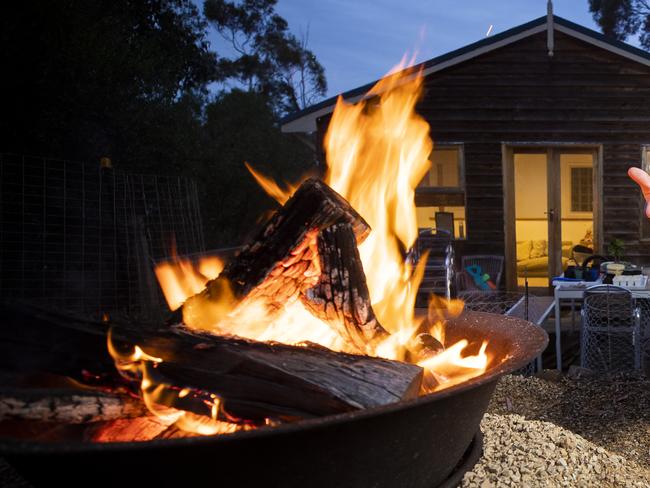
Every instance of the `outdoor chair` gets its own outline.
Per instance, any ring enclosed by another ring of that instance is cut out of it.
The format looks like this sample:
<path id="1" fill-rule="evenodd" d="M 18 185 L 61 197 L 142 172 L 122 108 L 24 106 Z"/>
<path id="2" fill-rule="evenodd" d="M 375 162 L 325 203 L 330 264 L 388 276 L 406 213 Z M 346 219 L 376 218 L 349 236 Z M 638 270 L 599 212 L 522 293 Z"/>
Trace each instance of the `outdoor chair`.
<path id="1" fill-rule="evenodd" d="M 422 298 L 427 298 L 431 293 L 447 296 L 450 292 L 450 285 L 453 278 L 454 258 L 454 254 L 451 237 L 450 233 L 442 230 L 435 230 L 428 228 L 419 229 L 419 235 L 414 247 L 415 255 L 414 262 L 419 262 L 427 252 L 427 261 L 425 265 L 423 278 L 418 293 Z"/>
<path id="2" fill-rule="evenodd" d="M 477 292 L 486 292 L 488 293 L 500 290 L 502 273 L 504 261 L 504 257 L 497 255 L 468 255 L 461 258 L 461 270 L 456 273 L 456 285 L 459 298 L 467 294 L 474 294 Z M 479 266 L 481 275 L 488 274 L 495 288 L 493 289 L 486 285 L 482 287 L 477 284 L 475 279 L 467 269 L 473 266 Z"/>
<path id="3" fill-rule="evenodd" d="M 640 369 L 641 358 L 640 311 L 630 291 L 621 287 L 609 285 L 597 285 L 587 289 L 584 294 L 584 302 L 581 314 L 583 323 L 581 334 L 581 366 L 600 373 L 613 373 Z"/>
<path id="4" fill-rule="evenodd" d="M 454 224 L 454 214 L 451 212 L 435 212 L 435 218 L 436 230 L 440 230 L 444 231 L 449 232 L 452 239 L 455 237 Z"/>

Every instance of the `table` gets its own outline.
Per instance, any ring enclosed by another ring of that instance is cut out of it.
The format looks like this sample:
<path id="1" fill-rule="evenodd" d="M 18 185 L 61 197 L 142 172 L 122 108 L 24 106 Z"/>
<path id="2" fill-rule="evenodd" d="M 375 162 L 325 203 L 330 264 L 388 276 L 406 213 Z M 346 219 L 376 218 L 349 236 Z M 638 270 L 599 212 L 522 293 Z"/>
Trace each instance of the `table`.
<path id="1" fill-rule="evenodd" d="M 598 280 L 593 282 L 581 282 L 577 284 L 566 282 L 561 283 L 555 282 L 554 296 L 555 320 L 555 335 L 556 367 L 560 372 L 562 368 L 561 335 L 561 328 L 560 305 L 561 300 L 582 300 L 584 296 L 584 291 L 588 288 L 592 286 L 602 285 L 602 281 Z M 650 279 L 644 289 L 629 289 L 634 298 L 650 298 Z"/>

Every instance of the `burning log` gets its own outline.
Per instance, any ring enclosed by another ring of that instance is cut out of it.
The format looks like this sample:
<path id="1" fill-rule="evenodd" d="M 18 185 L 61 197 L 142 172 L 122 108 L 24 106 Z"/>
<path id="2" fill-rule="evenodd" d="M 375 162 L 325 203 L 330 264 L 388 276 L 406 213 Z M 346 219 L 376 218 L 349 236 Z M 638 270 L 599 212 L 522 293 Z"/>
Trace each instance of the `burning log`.
<path id="1" fill-rule="evenodd" d="M 281 308 L 317 283 L 320 273 L 316 239 L 319 231 L 337 223 L 349 223 L 358 242 L 362 242 L 370 231 L 368 224 L 345 200 L 326 184 L 316 179 L 310 179 L 303 183 L 289 200 L 229 262 L 218 278 L 209 282 L 203 292 L 186 300 L 184 307 L 185 321 L 196 327 L 209 328 L 219 319 L 214 314 L 206 313 L 206 304 L 226 302 L 231 309 L 245 299 L 263 298 L 270 312 Z M 216 314 L 223 313 L 221 308 Z"/>
<path id="2" fill-rule="evenodd" d="M 333 414 L 392 403 L 404 399 L 414 398 L 419 394 L 423 368 L 415 365 L 378 358 L 334 352 L 326 348 L 312 344 L 293 346 L 276 343 L 267 343 L 194 332 L 182 327 L 175 327 L 151 336 L 131 337 L 148 354 L 163 360 L 155 366 L 155 371 L 165 383 L 181 387 L 217 393 L 223 402 L 223 408 L 231 417 L 260 422 L 267 418 L 305 418 Z M 210 416 L 209 409 L 203 402 L 192 402 L 189 394 L 180 408 Z"/>
<path id="3" fill-rule="evenodd" d="M 25 420 L 74 424 L 138 417 L 146 414 L 147 410 L 141 401 L 127 396 L 80 390 L 66 390 L 17 388 L 0 390 L 0 421 L 15 420 Z"/>
<path id="4" fill-rule="evenodd" d="M 444 351 L 444 345 L 429 333 L 421 333 L 414 337 L 413 337 L 407 346 L 407 359 L 409 362 L 416 363 L 433 357 Z"/>
<path id="5" fill-rule="evenodd" d="M 385 338 L 388 334 L 376 319 L 370 301 L 369 294 L 353 228 L 349 223 L 341 223 L 322 230 L 318 236 L 318 253 L 320 260 L 321 275 L 318 284 L 307 290 L 302 296 L 303 303 L 317 316 L 331 325 L 344 338 L 362 352 L 371 351 L 378 340 Z"/>
<path id="6" fill-rule="evenodd" d="M 113 324 L 113 336 L 117 341 L 137 344 L 148 354 L 163 360 L 153 368 L 166 383 L 175 387 L 215 393 L 221 397 L 226 411 L 239 419 L 261 421 L 265 418 L 303 418 L 332 414 L 390 403 L 418 396 L 423 368 L 411 364 L 371 357 L 340 353 L 312 344 L 297 346 L 259 342 L 192 331 L 182 326 L 160 329 L 138 328 L 125 324 Z M 110 385 L 117 375 L 113 361 L 106 348 L 106 324 L 87 322 L 78 318 L 40 311 L 31 307 L 5 304 L 1 311 L 7 322 L 0 329 L 0 367 L 21 371 L 47 371 L 82 379 L 82 371 L 89 369 L 103 375 L 96 380 Z M 204 402 L 193 400 L 189 394 L 178 407 L 205 416 L 211 414 Z"/>

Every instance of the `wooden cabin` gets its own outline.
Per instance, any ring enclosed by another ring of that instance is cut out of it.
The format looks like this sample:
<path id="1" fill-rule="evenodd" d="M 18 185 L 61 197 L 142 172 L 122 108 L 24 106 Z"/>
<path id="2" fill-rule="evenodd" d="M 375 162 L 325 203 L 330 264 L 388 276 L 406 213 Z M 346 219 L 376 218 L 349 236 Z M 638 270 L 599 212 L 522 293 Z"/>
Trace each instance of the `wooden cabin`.
<path id="1" fill-rule="evenodd" d="M 432 170 L 417 189 L 418 223 L 420 227 L 436 227 L 436 218 L 453 226 L 457 254 L 497 254 L 506 256 L 506 285 L 510 290 L 521 284 L 525 268 L 533 286 L 548 286 L 549 278 L 561 274 L 574 245 L 585 244 L 599 253 L 606 253 L 608 243 L 617 238 L 625 243 L 624 257 L 638 265 L 650 264 L 650 224 L 645 217 L 639 191 L 626 174 L 628 166 L 640 166 L 647 170 L 650 163 L 650 54 L 557 16 L 545 16 L 423 63 L 425 90 L 417 111 L 428 121 L 435 147 L 431 156 Z M 336 101 L 335 97 L 286 117 L 282 127 L 285 132 L 318 132 L 321 141 Z M 374 83 L 343 93 L 345 100 L 358 101 Z"/>

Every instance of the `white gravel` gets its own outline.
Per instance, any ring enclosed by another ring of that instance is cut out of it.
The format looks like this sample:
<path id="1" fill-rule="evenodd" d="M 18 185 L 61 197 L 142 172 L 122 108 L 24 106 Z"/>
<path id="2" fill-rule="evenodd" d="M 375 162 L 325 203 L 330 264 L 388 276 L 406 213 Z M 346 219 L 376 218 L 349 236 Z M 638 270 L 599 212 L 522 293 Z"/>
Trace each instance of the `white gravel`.
<path id="1" fill-rule="evenodd" d="M 461 486 L 482 488 L 506 486 L 573 487 L 579 486 L 608 487 L 650 487 L 650 472 L 637 464 L 592 443 L 582 437 L 548 422 L 528 420 L 519 415 L 508 415 L 486 414 L 481 425 L 484 435 L 484 456 L 471 472 L 466 473 Z"/>

